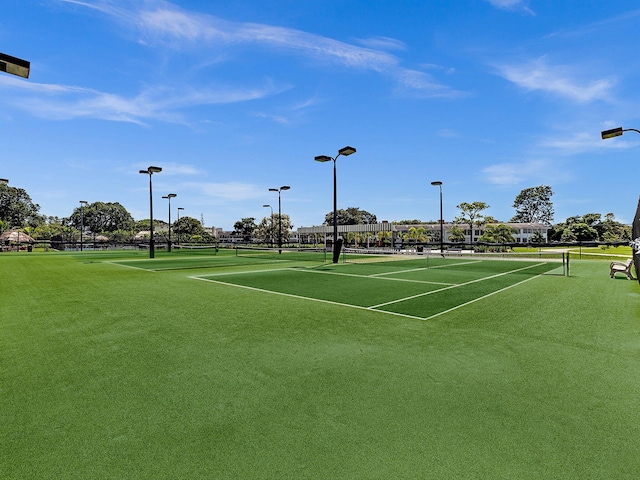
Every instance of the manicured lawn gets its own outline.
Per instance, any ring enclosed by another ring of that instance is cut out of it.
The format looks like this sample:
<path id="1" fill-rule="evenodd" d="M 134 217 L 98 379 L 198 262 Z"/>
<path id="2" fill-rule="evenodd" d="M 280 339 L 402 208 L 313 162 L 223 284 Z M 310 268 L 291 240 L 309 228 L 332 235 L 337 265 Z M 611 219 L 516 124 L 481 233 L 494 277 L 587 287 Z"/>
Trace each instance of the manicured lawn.
<path id="1" fill-rule="evenodd" d="M 136 255 L 140 268 L 105 262 L 131 258 L 129 253 L 85 255 L 23 253 L 0 256 L 0 477 L 13 479 L 170 478 L 328 478 L 475 478 L 536 479 L 639 478 L 640 468 L 637 446 L 640 433 L 640 290 L 638 282 L 608 278 L 608 261 L 572 261 L 571 277 L 540 276 L 427 321 L 375 311 L 192 279 L 227 272 L 281 268 L 278 264 L 207 266 L 173 264 L 173 269 L 150 271 L 144 255 Z M 336 297 L 349 301 L 349 288 L 357 289 L 359 299 L 383 282 L 351 280 L 336 285 Z M 304 289 L 305 278 L 325 276 L 306 272 L 290 276 L 267 272 L 278 288 Z M 161 253 L 156 260 L 176 259 Z M 260 272 L 250 281 L 261 282 Z"/>

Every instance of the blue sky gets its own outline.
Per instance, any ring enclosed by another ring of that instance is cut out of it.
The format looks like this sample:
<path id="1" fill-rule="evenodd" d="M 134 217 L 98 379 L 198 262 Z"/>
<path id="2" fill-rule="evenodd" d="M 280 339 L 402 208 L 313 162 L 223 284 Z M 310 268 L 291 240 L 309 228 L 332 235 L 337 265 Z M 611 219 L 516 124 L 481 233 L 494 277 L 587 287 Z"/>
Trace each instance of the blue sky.
<path id="1" fill-rule="evenodd" d="M 313 161 L 316 155 L 335 156 L 340 148 L 351 144 L 358 153 L 337 159 L 339 208 L 359 207 L 389 221 L 405 219 L 438 220 L 439 194 L 430 181 L 443 181 L 444 220 L 452 220 L 461 202 L 483 201 L 491 206 L 485 213 L 506 222 L 514 215 L 513 200 L 522 189 L 544 184 L 552 186 L 556 222 L 573 215 L 613 212 L 618 220 L 630 223 L 637 204 L 640 137 L 633 132 L 603 142 L 599 131 L 612 127 L 640 128 L 640 8 L 636 2 L 501 0 L 401 1 L 257 0 L 3 0 L 0 10 L 0 51 L 32 62 L 30 79 L 0 75 L 1 177 L 26 190 L 46 215 L 69 216 L 80 200 L 122 203 L 136 219 L 148 218 L 148 177 L 137 172 L 155 164 L 164 170 L 153 176 L 155 218 L 167 218 L 167 203 L 160 196 L 176 192 L 171 208 L 184 207 L 183 216 L 204 217 L 205 225 L 230 229 L 239 218 L 268 216 L 270 203 L 277 212 L 278 196 L 267 189 L 290 184 L 291 190 L 282 193 L 282 212 L 290 215 L 295 227 L 317 225 L 333 207 L 332 165 Z"/>

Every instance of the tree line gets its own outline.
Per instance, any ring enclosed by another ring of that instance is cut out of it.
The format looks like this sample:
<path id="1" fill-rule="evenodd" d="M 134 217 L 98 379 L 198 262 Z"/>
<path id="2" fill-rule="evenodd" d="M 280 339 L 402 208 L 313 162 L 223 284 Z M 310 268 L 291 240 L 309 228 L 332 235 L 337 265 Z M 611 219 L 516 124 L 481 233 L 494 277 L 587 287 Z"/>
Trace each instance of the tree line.
<path id="1" fill-rule="evenodd" d="M 44 216 L 39 213 L 40 206 L 33 202 L 25 190 L 0 183 L 0 232 L 12 229 L 22 231 L 37 240 L 76 242 L 80 240 L 80 230 L 86 235 L 98 235 L 107 237 L 110 242 L 125 243 L 131 241 L 135 235 L 142 231 L 150 231 L 151 219 L 134 220 L 130 213 L 119 202 L 95 202 L 75 208 L 69 217 Z M 213 239 L 197 219 L 188 216 L 184 216 L 170 225 L 175 237 L 179 233 L 183 241 L 211 243 Z M 154 230 L 160 236 L 167 235 L 169 227 L 168 223 L 155 219 Z"/>
<path id="2" fill-rule="evenodd" d="M 39 214 L 40 206 L 32 201 L 27 192 L 23 189 L 0 183 L 0 232 L 10 229 L 18 229 L 37 239 L 48 240 L 63 237 L 72 241 L 77 240 L 81 228 L 86 233 L 105 235 L 112 241 L 121 242 L 129 241 L 137 232 L 150 230 L 150 219 L 135 221 L 126 208 L 117 202 L 96 202 L 75 208 L 69 217 L 49 217 Z M 507 223 L 540 223 L 550 227 L 548 240 L 561 242 L 588 241 L 616 242 L 631 240 L 631 228 L 617 221 L 613 213 L 591 213 L 567 218 L 564 222 L 553 224 L 554 209 L 552 200 L 553 192 L 550 186 L 541 185 L 522 190 L 512 203 L 516 213 Z M 465 229 L 472 230 L 483 226 L 484 232 L 478 241 L 493 243 L 513 243 L 513 231 L 507 225 L 484 213 L 490 206 L 483 201 L 461 202 L 457 207 L 460 212 L 447 232 L 450 241 L 465 241 Z M 257 223 L 255 217 L 242 218 L 234 224 L 234 234 L 241 236 L 247 241 L 254 239 L 267 243 L 277 243 L 281 231 L 283 243 L 289 241 L 293 226 L 288 214 L 266 216 Z M 181 234 L 183 240 L 210 242 L 214 240 L 197 219 L 185 215 L 171 225 L 174 235 Z M 377 216 L 356 206 L 337 210 L 336 220 L 338 225 L 377 224 Z M 430 233 L 420 226 L 409 228 L 402 240 L 417 243 L 439 240 L 439 232 Z M 377 236 L 361 234 L 348 234 L 346 241 L 357 242 L 384 241 L 387 233 L 381 232 Z M 154 230 L 162 235 L 170 227 L 165 223 L 154 219 Z M 397 224 L 418 225 L 429 223 L 414 219 L 392 222 Z M 323 224 L 329 226 L 333 225 L 333 212 L 327 212 Z"/>

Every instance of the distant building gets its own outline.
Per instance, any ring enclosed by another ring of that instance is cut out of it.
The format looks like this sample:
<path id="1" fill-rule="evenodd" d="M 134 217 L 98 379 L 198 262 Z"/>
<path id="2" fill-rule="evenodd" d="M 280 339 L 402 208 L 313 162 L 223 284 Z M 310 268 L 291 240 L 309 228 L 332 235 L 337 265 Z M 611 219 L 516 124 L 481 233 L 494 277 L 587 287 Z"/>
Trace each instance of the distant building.
<path id="1" fill-rule="evenodd" d="M 548 232 L 551 227 L 538 223 L 520 223 L 498 222 L 494 224 L 502 223 L 512 228 L 514 238 L 516 243 L 529 243 L 538 232 L 545 243 L 548 239 Z M 463 230 L 466 243 L 475 242 L 483 235 L 485 226 L 477 226 L 471 231 L 465 223 L 458 224 L 448 223 L 444 223 L 444 243 L 450 243 L 449 237 L 449 233 L 452 227 L 455 226 Z M 394 225 L 396 232 L 403 234 L 408 232 L 410 228 L 423 228 L 430 234 L 431 238 L 439 238 L 440 232 L 440 223 L 435 224 L 399 225 Z"/>
<path id="2" fill-rule="evenodd" d="M 338 225 L 338 234 L 346 238 L 347 233 L 367 233 L 390 232 L 390 238 L 393 245 L 402 241 L 402 237 L 412 228 L 422 228 L 427 232 L 434 243 L 439 239 L 441 229 L 439 223 L 402 225 L 383 222 L 378 224 Z M 538 223 L 514 223 L 504 222 L 504 224 L 512 228 L 515 242 L 524 244 L 529 243 L 539 235 L 545 243 L 548 239 L 548 232 L 551 227 Z M 312 243 L 320 241 L 326 243 L 327 237 L 332 238 L 333 226 L 302 227 L 298 228 L 296 236 L 304 243 Z M 450 240 L 450 231 L 454 226 L 462 230 L 465 236 L 464 243 L 477 242 L 484 232 L 484 226 L 478 226 L 469 231 L 468 225 L 463 224 L 443 223 L 444 235 L 443 243 L 455 243 Z"/>

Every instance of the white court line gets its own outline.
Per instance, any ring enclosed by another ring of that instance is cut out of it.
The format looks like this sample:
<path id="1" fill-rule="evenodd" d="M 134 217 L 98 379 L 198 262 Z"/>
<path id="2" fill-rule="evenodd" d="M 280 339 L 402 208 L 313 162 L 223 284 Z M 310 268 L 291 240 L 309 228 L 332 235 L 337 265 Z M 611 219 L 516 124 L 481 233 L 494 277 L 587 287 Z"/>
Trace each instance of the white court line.
<path id="1" fill-rule="evenodd" d="M 485 295 L 469 301 L 446 310 L 435 314 L 428 317 L 424 318 L 425 321 L 430 320 L 437 317 L 453 311 L 460 308 L 471 304 L 481 300 L 485 299 L 498 293 L 502 292 L 519 285 L 544 275 L 545 274 L 539 274 L 521 281 Z"/>
<path id="2" fill-rule="evenodd" d="M 189 276 L 188 278 L 227 286 L 240 288 L 269 294 L 273 294 L 291 298 L 306 300 L 333 305 L 357 309 L 365 311 L 374 312 L 418 320 L 425 320 L 425 318 L 396 312 L 392 312 L 381 310 L 371 310 L 370 307 L 366 307 L 321 299 L 285 293 L 237 284 L 230 283 L 197 276 Z"/>
<path id="3" fill-rule="evenodd" d="M 366 275 L 352 274 L 329 271 L 310 270 L 304 269 L 300 269 L 288 268 L 291 270 L 309 273 L 325 274 L 330 275 L 344 276 L 361 278 L 365 278 L 377 280 L 392 281 L 396 281 L 412 283 L 428 284 L 449 286 L 456 285 L 451 283 L 437 282 L 418 280 L 409 279 L 393 278 L 382 278 L 372 275 Z"/>
<path id="4" fill-rule="evenodd" d="M 460 265 L 465 265 L 469 264 L 480 263 L 480 260 L 475 260 L 473 261 L 463 262 L 441 265 L 422 267 L 413 269 L 392 271 L 393 272 L 386 272 L 375 274 L 369 275 L 369 277 L 376 277 L 403 273 L 408 272 L 420 271 L 433 269 L 438 268 L 443 268 L 454 267 Z"/>
<path id="5" fill-rule="evenodd" d="M 449 286 L 439 289 L 414 295 L 407 297 L 395 300 L 372 306 L 367 307 L 371 309 L 376 309 L 388 305 L 398 303 L 409 300 L 441 292 L 447 290 L 464 286 L 471 284 L 476 283 L 495 278 L 513 273 L 542 265 L 545 263 L 541 263 L 506 272 L 486 277 L 481 278 L 459 284 Z"/>
<path id="6" fill-rule="evenodd" d="M 103 263 L 114 265 L 125 268 L 129 268 L 139 270 L 150 272 L 154 272 L 157 270 L 153 270 L 145 268 L 135 266 L 131 265 L 122 264 L 117 261 L 106 261 Z"/>

